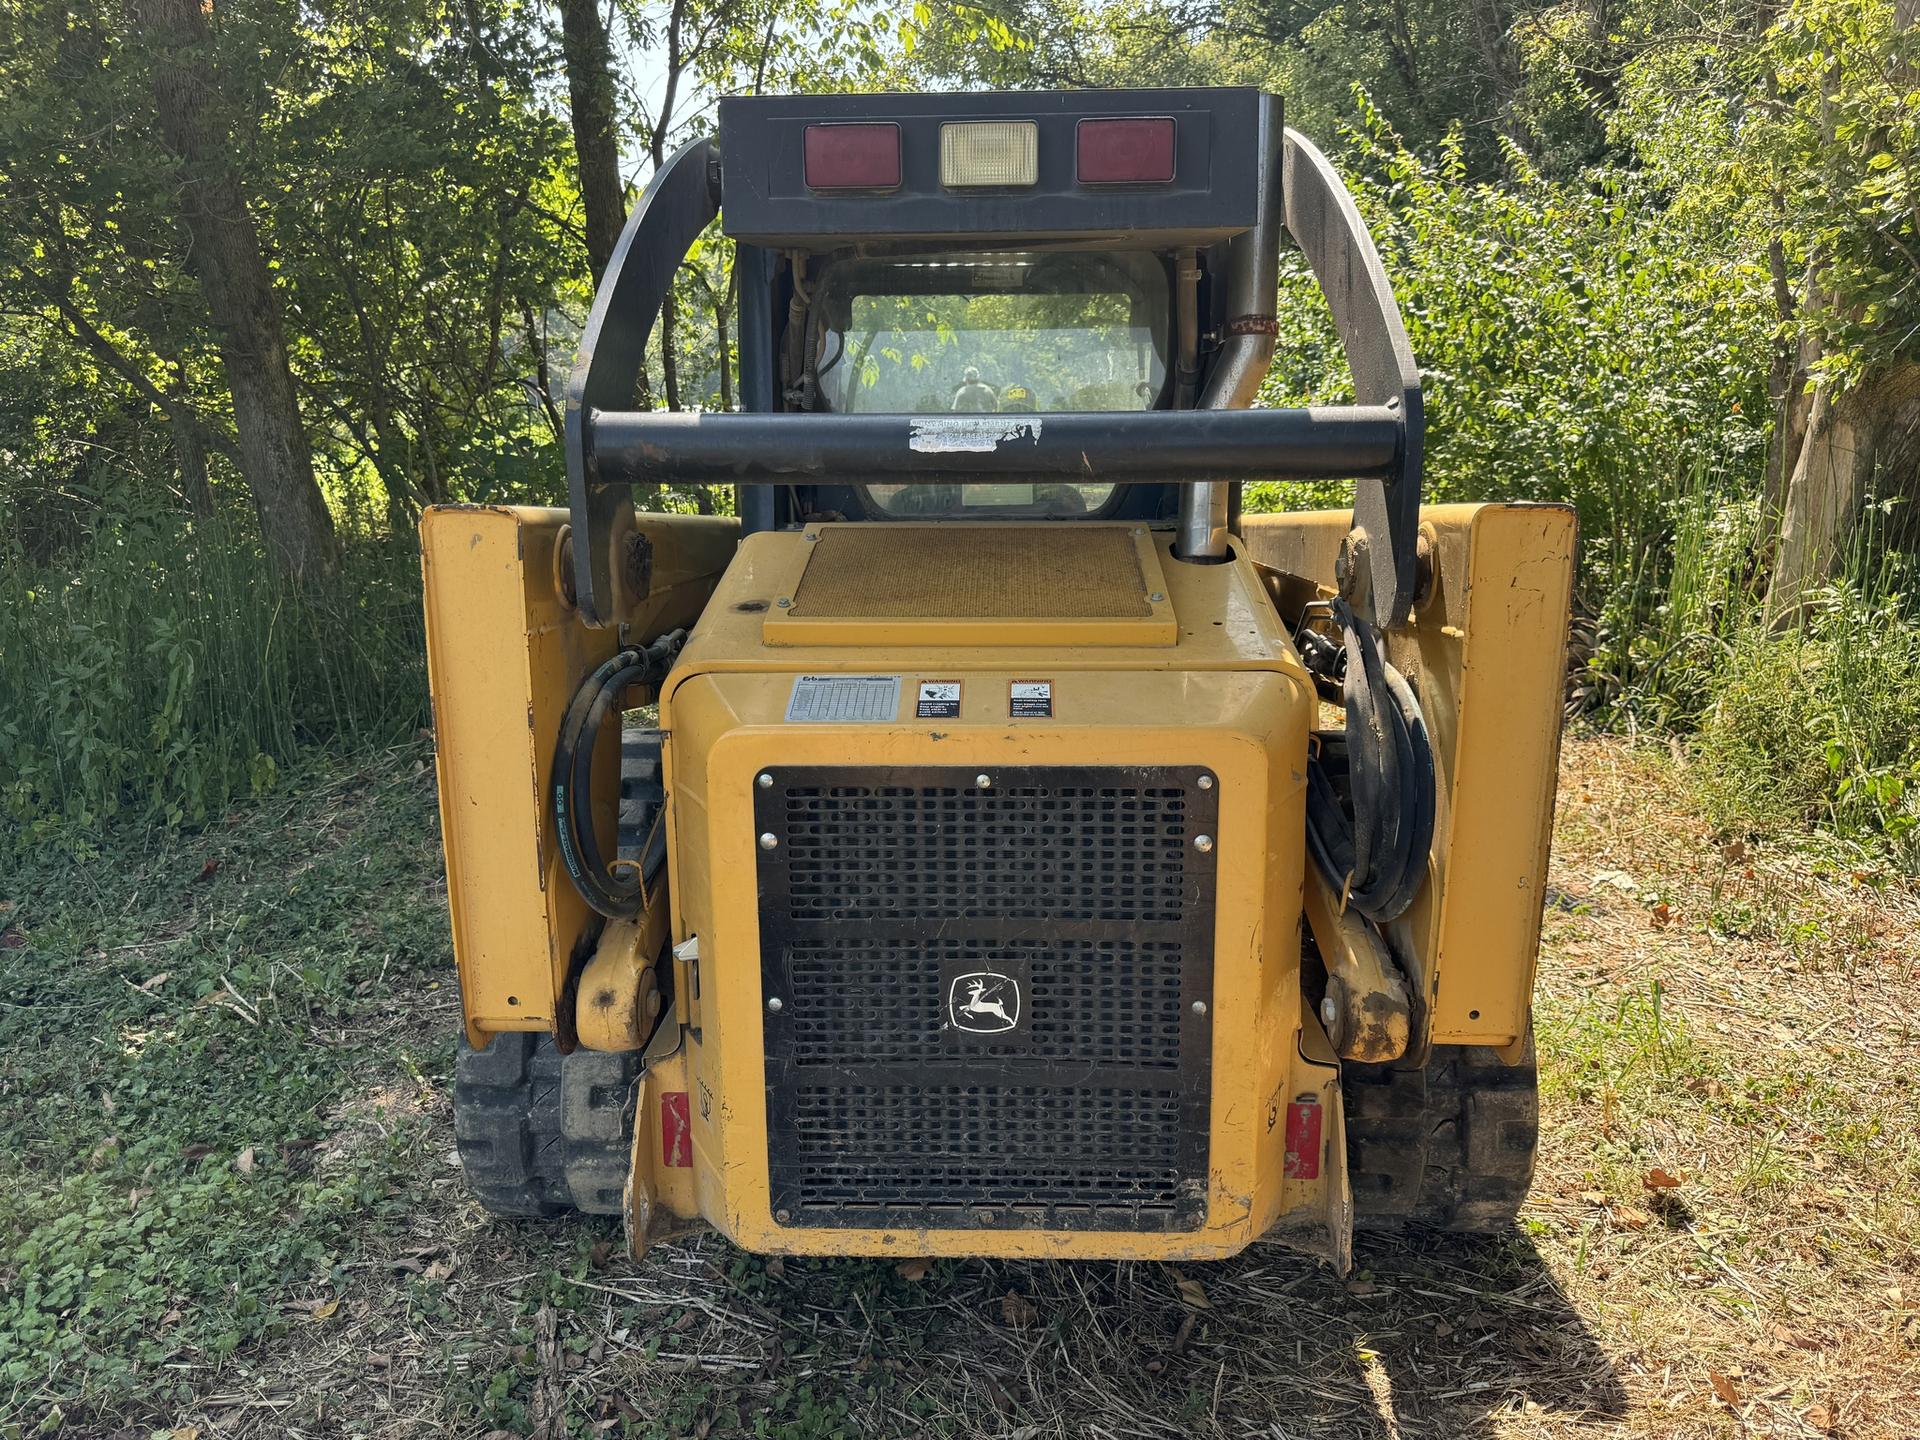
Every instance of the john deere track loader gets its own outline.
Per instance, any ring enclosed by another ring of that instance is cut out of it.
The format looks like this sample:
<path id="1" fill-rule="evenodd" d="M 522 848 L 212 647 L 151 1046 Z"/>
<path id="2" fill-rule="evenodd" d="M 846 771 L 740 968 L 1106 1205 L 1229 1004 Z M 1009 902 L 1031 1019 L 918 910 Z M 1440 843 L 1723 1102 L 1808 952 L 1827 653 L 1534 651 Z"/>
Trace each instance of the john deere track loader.
<path id="1" fill-rule="evenodd" d="M 740 98 L 661 170 L 634 213 L 594 304 L 566 399 L 570 508 L 440 507 L 423 521 L 427 619 L 448 884 L 465 1022 L 455 1098 L 459 1152 L 481 1203 L 505 1215 L 622 1214 L 633 1249 L 697 1224 L 767 1254 L 1210 1258 L 1273 1235 L 1346 1265 L 1354 1224 L 1506 1225 L 1528 1188 L 1537 1131 L 1530 1005 L 1552 804 L 1574 523 L 1563 507 L 1421 504 L 1422 387 L 1381 261 L 1334 170 L 1256 90 Z M 676 268 L 716 215 L 738 249 L 738 413 L 660 413 L 635 408 L 646 342 Z M 1273 356 L 1278 269 L 1290 244 L 1319 281 L 1343 342 L 1355 403 L 1327 408 L 1251 408 Z M 1241 515 L 1245 481 L 1350 478 L 1351 512 Z M 646 502 L 663 485 L 736 486 L 738 519 L 656 513 Z M 622 728 L 648 702 L 657 728 Z"/>

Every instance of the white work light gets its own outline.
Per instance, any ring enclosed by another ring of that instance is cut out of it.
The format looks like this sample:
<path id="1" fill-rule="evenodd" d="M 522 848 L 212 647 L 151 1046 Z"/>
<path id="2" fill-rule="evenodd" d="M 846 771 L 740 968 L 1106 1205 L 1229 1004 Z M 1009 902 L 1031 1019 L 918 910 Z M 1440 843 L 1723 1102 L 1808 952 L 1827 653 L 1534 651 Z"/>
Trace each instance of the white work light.
<path id="1" fill-rule="evenodd" d="M 1031 186 L 1037 183 L 1038 130 L 1035 121 L 947 123 L 941 126 L 941 181 L 948 188 Z"/>

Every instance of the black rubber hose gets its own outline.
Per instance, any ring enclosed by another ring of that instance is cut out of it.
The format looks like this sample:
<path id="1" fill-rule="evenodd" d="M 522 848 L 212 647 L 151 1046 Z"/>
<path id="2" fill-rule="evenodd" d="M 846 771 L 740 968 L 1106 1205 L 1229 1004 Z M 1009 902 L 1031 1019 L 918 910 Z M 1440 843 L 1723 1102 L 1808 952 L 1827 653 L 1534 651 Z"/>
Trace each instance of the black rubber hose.
<path id="1" fill-rule="evenodd" d="M 640 875 L 617 879 L 601 852 L 592 822 L 592 765 L 600 731 L 624 692 L 637 685 L 658 684 L 666 675 L 685 640 L 685 631 L 676 631 L 643 648 L 627 647 L 592 672 L 576 692 L 560 725 L 550 777 L 550 812 L 563 864 L 572 883 L 590 907 L 609 918 L 631 918 L 639 914 L 646 900 Z"/>
<path id="2" fill-rule="evenodd" d="M 1330 886 L 1364 916 L 1383 925 L 1408 909 L 1425 881 L 1435 813 L 1435 768 L 1424 716 L 1410 685 L 1381 655 L 1371 628 L 1341 599 L 1332 601 L 1332 615 L 1343 636 L 1341 687 L 1346 717 L 1345 735 L 1327 740 L 1308 761 L 1307 836 L 1309 851 Z M 1309 661 L 1324 667 L 1326 646 Z"/>
<path id="3" fill-rule="evenodd" d="M 578 738 L 594 699 L 617 672 L 631 663 L 634 651 L 622 650 L 594 670 L 575 692 L 558 732 L 549 779 L 549 818 L 553 825 L 562 862 L 574 886 L 591 907 L 605 915 L 620 905 L 603 882 L 587 868 L 580 852 L 572 778 Z"/>

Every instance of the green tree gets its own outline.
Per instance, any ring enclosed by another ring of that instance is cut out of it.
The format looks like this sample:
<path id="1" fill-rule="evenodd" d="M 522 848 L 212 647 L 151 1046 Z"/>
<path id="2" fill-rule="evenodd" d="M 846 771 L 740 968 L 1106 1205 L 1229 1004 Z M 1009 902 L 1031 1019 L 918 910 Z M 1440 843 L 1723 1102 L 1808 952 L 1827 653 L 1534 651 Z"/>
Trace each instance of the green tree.
<path id="1" fill-rule="evenodd" d="M 269 553 L 285 572 L 299 579 L 333 570 L 339 558 L 331 518 L 315 477 L 288 356 L 282 301 L 246 188 L 232 158 L 236 127 L 228 96 L 229 82 L 216 65 L 210 25 L 199 0 L 131 0 L 133 33 L 148 66 L 160 134 L 175 162 L 181 221 L 190 240 L 189 254 L 219 343 L 233 410 L 239 458 Z"/>

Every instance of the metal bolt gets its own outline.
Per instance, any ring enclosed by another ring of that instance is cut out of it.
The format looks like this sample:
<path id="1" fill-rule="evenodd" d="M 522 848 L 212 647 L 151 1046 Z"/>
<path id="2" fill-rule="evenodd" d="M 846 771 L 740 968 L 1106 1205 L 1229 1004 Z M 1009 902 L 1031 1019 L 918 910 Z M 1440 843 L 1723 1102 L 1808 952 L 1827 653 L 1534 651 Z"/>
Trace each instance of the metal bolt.
<path id="1" fill-rule="evenodd" d="M 789 597 L 781 597 L 777 599 L 776 603 L 779 608 L 789 608 L 792 602 Z"/>
<path id="2" fill-rule="evenodd" d="M 780 997 L 774 996 L 767 999 L 767 1008 L 770 1012 L 777 1013 L 783 1009 L 783 1002 Z"/>
<path id="3" fill-rule="evenodd" d="M 1208 835 L 1202 834 L 1196 836 L 1193 842 L 1195 848 L 1203 854 L 1211 852 L 1214 846 L 1213 838 Z"/>
<path id="4" fill-rule="evenodd" d="M 760 835 L 758 843 L 763 850 L 773 851 L 778 845 L 778 838 L 771 832 L 767 832 Z"/>
<path id="5" fill-rule="evenodd" d="M 977 788 L 984 789 L 991 787 L 991 778 L 987 773 L 982 773 L 975 776 L 975 784 Z"/>
<path id="6" fill-rule="evenodd" d="M 1321 1002 L 1319 1012 L 1324 1027 L 1330 1031 L 1334 1030 L 1340 1017 L 1340 1008 L 1333 997 L 1327 996 Z"/>
<path id="7" fill-rule="evenodd" d="M 763 789 L 768 789 L 772 787 L 773 783 L 773 776 L 768 772 L 762 772 L 757 778 L 757 785 Z"/>
<path id="8" fill-rule="evenodd" d="M 1205 1016 L 1208 1009 L 1206 1002 L 1201 1000 L 1197 1000 L 1192 1003 L 1191 1009 L 1196 1016 Z"/>
<path id="9" fill-rule="evenodd" d="M 1204 791 L 1212 789 L 1214 785 L 1214 780 L 1211 775 L 1203 774 L 1197 780 L 1198 788 Z"/>
<path id="10" fill-rule="evenodd" d="M 817 532 L 805 532 L 804 538 L 808 541 L 817 541 L 819 537 Z"/>
<path id="11" fill-rule="evenodd" d="M 1160 603 L 1164 601 L 1165 597 L 1162 592 L 1151 592 L 1148 598 L 1152 603 Z"/>
<path id="12" fill-rule="evenodd" d="M 775 1218 L 778 1223 L 783 1224 L 789 1223 L 791 1219 L 791 1214 L 789 1210 L 783 1208 L 775 1211 Z"/>

